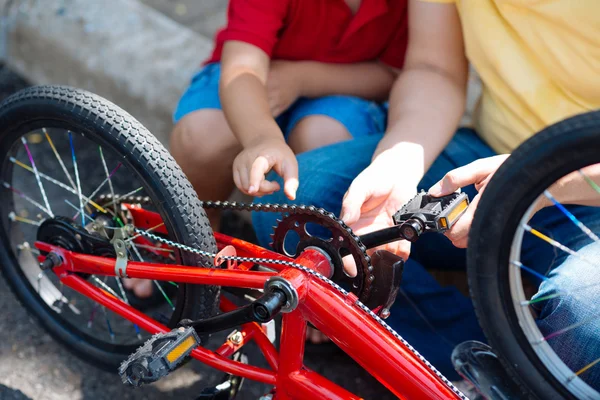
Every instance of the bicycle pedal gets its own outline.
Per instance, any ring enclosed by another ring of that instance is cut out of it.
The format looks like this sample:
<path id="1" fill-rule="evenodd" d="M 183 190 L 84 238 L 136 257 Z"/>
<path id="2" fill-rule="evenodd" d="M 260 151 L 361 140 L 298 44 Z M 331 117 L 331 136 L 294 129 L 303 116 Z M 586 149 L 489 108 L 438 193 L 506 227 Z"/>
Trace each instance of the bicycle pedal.
<path id="1" fill-rule="evenodd" d="M 399 210 L 394 214 L 393 219 L 395 224 L 400 226 L 401 232 L 405 239 L 412 242 L 416 241 L 421 234 L 425 232 L 444 232 L 452 228 L 454 224 L 466 210 L 469 204 L 468 196 L 464 193 L 456 192 L 449 195 L 438 197 L 434 197 L 422 191 L 418 194 Z"/>
<path id="2" fill-rule="evenodd" d="M 123 383 L 138 387 L 144 384 L 154 382 L 166 376 L 177 368 L 177 367 L 194 349 L 200 345 L 200 339 L 192 327 L 185 328 L 181 327 L 166 333 L 155 334 L 150 339 L 125 361 L 120 365 L 119 372 Z"/>

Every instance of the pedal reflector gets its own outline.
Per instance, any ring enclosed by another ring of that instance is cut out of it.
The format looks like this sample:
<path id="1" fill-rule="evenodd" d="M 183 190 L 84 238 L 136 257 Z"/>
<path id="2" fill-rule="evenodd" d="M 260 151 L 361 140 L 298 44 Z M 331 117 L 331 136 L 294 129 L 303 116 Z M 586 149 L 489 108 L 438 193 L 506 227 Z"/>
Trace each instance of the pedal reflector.
<path id="1" fill-rule="evenodd" d="M 167 361 L 172 364 L 177 362 L 182 358 L 188 355 L 198 344 L 196 340 L 194 335 L 190 335 L 180 343 L 175 346 L 166 356 Z"/>

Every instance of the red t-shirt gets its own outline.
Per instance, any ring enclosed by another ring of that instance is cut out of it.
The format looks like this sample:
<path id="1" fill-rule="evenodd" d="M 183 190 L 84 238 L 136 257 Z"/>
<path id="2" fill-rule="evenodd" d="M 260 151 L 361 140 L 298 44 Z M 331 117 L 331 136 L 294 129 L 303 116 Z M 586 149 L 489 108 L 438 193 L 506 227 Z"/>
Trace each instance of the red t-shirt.
<path id="1" fill-rule="evenodd" d="M 228 12 L 228 25 L 217 33 L 214 52 L 207 63 L 219 61 L 224 42 L 232 40 L 245 42 L 257 46 L 273 59 L 297 61 L 314 61 L 330 63 L 352 63 L 378 60 L 392 67 L 402 68 L 408 39 L 407 22 L 407 0 L 363 0 L 356 14 L 353 14 L 344 0 L 230 0 Z"/>

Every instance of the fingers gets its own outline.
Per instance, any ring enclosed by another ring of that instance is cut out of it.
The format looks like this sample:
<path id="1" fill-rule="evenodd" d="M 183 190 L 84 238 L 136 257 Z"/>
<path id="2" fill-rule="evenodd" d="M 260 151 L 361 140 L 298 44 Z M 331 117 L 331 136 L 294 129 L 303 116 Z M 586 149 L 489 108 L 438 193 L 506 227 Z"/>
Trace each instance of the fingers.
<path id="1" fill-rule="evenodd" d="M 357 222 L 361 215 L 361 208 L 369 196 L 368 191 L 360 187 L 361 185 L 355 180 L 346 193 L 343 200 L 341 212 L 341 218 L 346 224 L 351 225 Z"/>
<path id="2" fill-rule="evenodd" d="M 149 280 L 132 278 L 133 279 L 123 279 L 123 284 L 126 289 L 132 290 L 137 297 L 143 299 L 150 297 L 152 295 L 153 291 L 152 281 Z"/>
<path id="3" fill-rule="evenodd" d="M 291 152 L 292 158 L 284 158 L 280 163 L 276 163 L 275 168 L 276 172 L 283 178 L 284 182 L 284 192 L 287 197 L 291 200 L 295 200 L 297 190 L 299 185 L 298 174 L 298 164 L 295 156 Z"/>
<path id="4" fill-rule="evenodd" d="M 324 334 L 318 330 L 309 326 L 307 329 L 306 334 L 306 339 L 310 342 L 314 344 L 319 344 L 324 343 L 329 341 L 329 338 Z"/>
<path id="5" fill-rule="evenodd" d="M 280 190 L 280 184 L 274 181 L 263 180 L 256 195 L 257 196 L 262 196 L 266 195 L 271 194 Z"/>
<path id="6" fill-rule="evenodd" d="M 238 158 L 234 161 L 233 170 L 233 176 L 234 182 L 240 191 L 246 194 L 250 194 L 248 190 L 250 185 L 249 182 L 250 178 L 248 172 L 248 170 L 244 162 Z"/>
<path id="7" fill-rule="evenodd" d="M 391 243 L 375 248 L 368 250 L 369 256 L 373 253 L 378 250 L 385 250 L 397 255 L 405 260 L 407 260 L 410 254 L 411 244 L 410 242 L 403 240 Z M 345 273 L 351 277 L 355 277 L 357 274 L 357 268 L 355 260 L 352 256 L 347 256 L 343 258 L 343 266 Z"/>
<path id="8" fill-rule="evenodd" d="M 474 215 L 482 192 L 475 196 L 469 206 L 465 212 L 453 226 L 450 230 L 444 234 L 452 241 L 453 245 L 459 248 L 466 248 L 468 243 L 468 239 L 469 233 L 473 220 Z"/>
<path id="9" fill-rule="evenodd" d="M 355 277 L 357 274 L 357 270 L 356 263 L 353 257 L 349 255 L 345 256 L 342 260 L 343 262 L 343 266 L 345 273 L 351 277 Z"/>
<path id="10" fill-rule="evenodd" d="M 249 179 L 249 186 L 247 189 L 248 194 L 252 195 L 256 195 L 260 188 L 261 184 L 264 180 L 265 174 L 270 170 L 272 166 L 267 158 L 263 156 L 258 156 L 254 161 L 251 167 Z"/>
<path id="11" fill-rule="evenodd" d="M 506 158 L 501 156 L 496 156 L 475 161 L 462 167 L 457 168 L 449 172 L 438 182 L 429 189 L 429 193 L 434 196 L 441 196 L 450 194 L 461 188 L 472 184 L 476 184 L 486 179 L 489 175 L 494 173 L 501 163 Z"/>

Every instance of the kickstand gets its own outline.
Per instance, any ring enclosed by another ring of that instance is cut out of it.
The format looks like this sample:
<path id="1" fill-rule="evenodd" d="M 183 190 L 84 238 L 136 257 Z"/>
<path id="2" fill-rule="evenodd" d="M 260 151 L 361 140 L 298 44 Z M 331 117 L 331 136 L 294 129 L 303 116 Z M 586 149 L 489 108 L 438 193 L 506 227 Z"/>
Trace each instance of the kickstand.
<path id="1" fill-rule="evenodd" d="M 234 400 L 241 389 L 243 384 L 244 378 L 230 374 L 226 374 L 218 385 L 209 388 L 205 388 L 196 400 Z M 233 360 L 248 364 L 248 359 L 246 355 L 240 351 L 239 351 L 233 355 Z"/>

